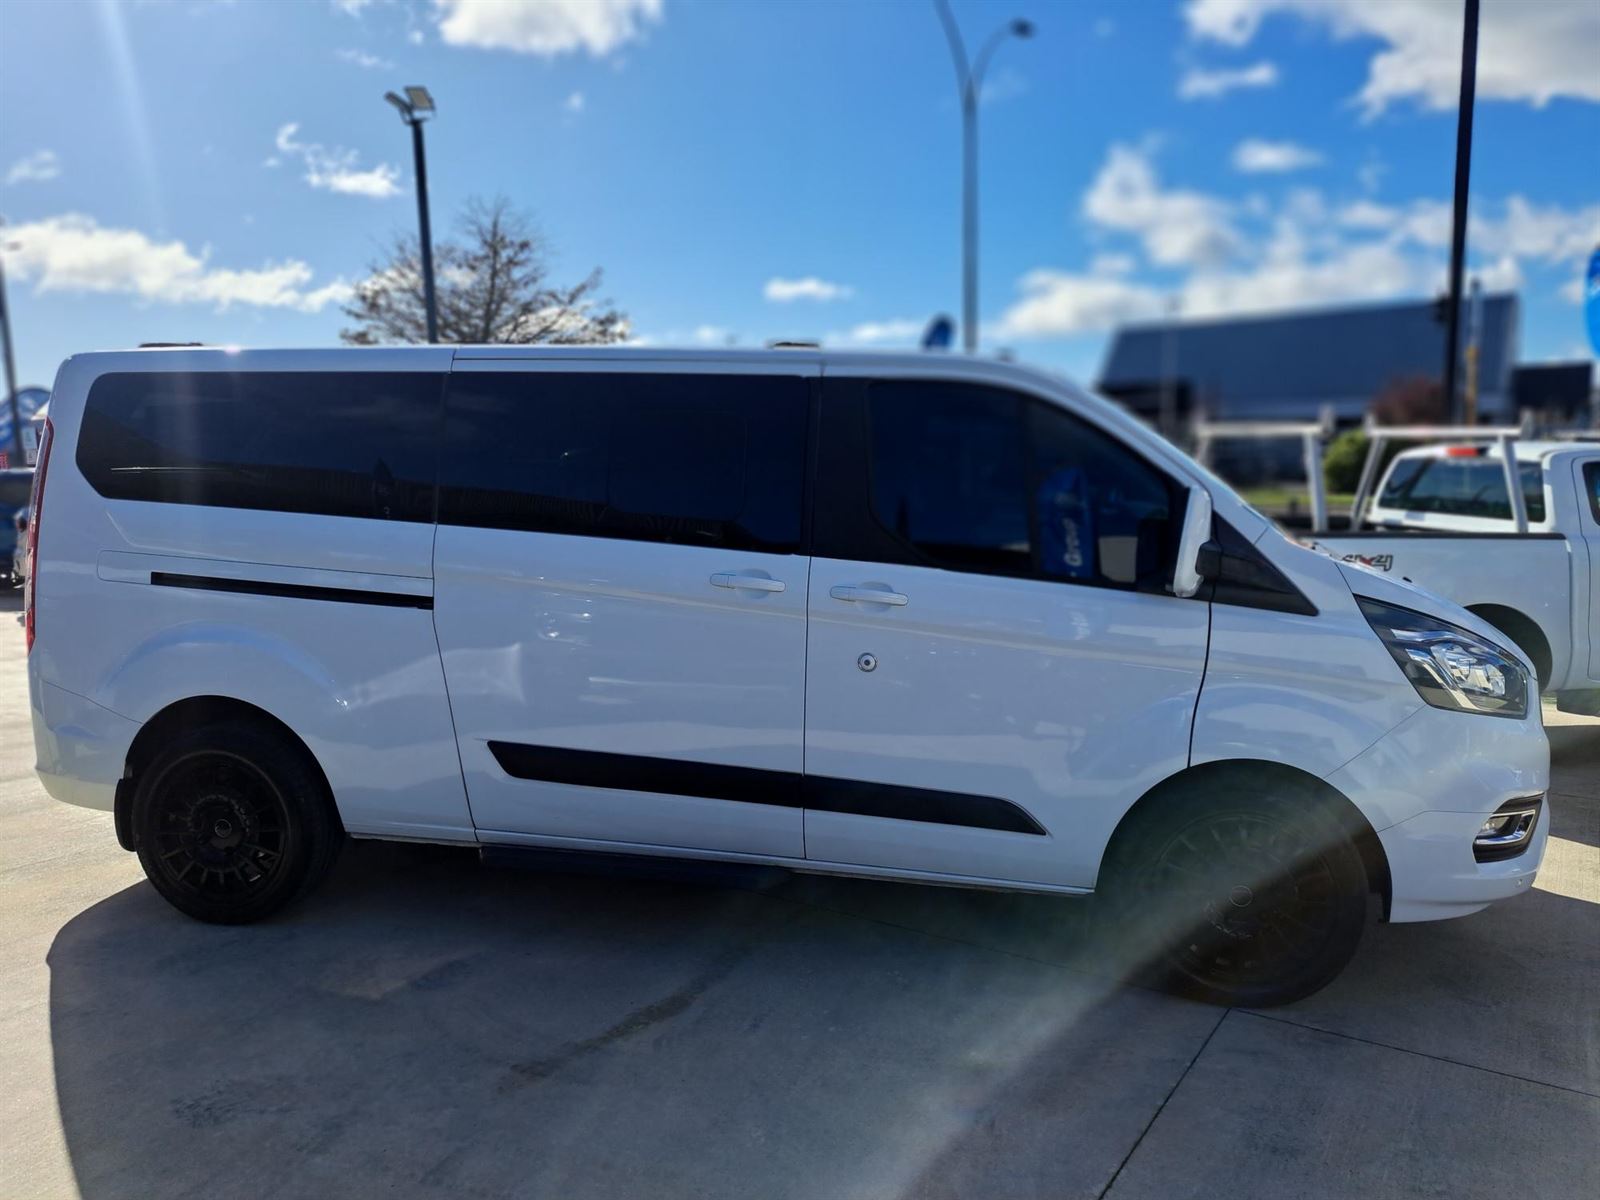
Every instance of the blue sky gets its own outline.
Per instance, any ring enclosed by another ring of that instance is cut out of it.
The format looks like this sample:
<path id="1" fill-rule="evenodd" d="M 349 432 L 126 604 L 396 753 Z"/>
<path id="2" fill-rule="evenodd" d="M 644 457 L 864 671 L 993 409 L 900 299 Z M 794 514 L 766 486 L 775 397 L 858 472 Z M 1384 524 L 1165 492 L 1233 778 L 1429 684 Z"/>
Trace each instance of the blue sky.
<path id="1" fill-rule="evenodd" d="M 409 82 L 429 85 L 440 107 L 427 141 L 437 236 L 469 196 L 502 194 L 531 213 L 556 250 L 556 278 L 574 281 L 597 265 L 640 340 L 671 344 L 821 335 L 833 344 L 909 344 L 932 313 L 959 311 L 959 123 L 950 58 L 930 0 L 735 2 L 731 0 L 9 0 L 0 21 L 0 201 L 21 383 L 47 383 L 66 354 L 157 339 L 264 345 L 331 345 L 344 321 L 338 303 L 392 233 L 414 227 L 414 196 L 407 134 L 381 93 Z M 1093 380 L 1110 327 L 1175 309 L 1189 316 L 1429 294 L 1444 280 L 1453 156 L 1460 8 L 1449 0 L 952 0 L 970 43 L 1018 14 L 1036 21 L 1038 36 L 999 47 L 982 108 L 982 315 L 986 345 Z M 1484 0 L 1470 261 L 1492 287 L 1515 286 L 1523 298 L 1522 357 L 1542 359 L 1586 354 L 1578 278 L 1600 232 L 1600 5 L 1591 0 Z"/>

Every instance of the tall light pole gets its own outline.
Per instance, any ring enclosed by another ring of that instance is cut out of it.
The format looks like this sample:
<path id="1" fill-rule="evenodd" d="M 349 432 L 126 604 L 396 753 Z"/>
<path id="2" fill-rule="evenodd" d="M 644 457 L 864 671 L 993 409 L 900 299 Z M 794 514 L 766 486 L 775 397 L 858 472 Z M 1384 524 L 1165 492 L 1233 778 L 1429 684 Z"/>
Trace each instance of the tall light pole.
<path id="1" fill-rule="evenodd" d="M 1462 402 L 1458 392 L 1460 314 L 1473 122 L 1479 14 L 1479 0 L 1465 0 L 1464 6 L 1453 209 L 1451 251 L 1444 373 L 1444 396 L 1449 421 L 1459 425 L 1463 418 Z"/>
<path id="2" fill-rule="evenodd" d="M 964 351 L 975 354 L 978 345 L 977 284 L 978 250 L 978 141 L 977 112 L 983 77 L 990 59 L 1000 43 L 1008 37 L 1031 38 L 1036 29 L 1030 21 L 1020 18 L 1012 19 L 991 34 L 974 59 L 969 62 L 964 43 L 947 0 L 933 0 L 949 43 L 956 72 L 963 119 L 963 201 L 962 246 L 963 306 L 962 329 Z"/>
<path id="3" fill-rule="evenodd" d="M 0 256 L 0 358 L 3 358 L 4 383 L 12 426 L 12 439 L 16 452 L 16 466 L 25 465 L 26 459 L 21 424 L 21 415 L 16 382 L 10 316 L 4 275 L 3 256 Z M 7 246 L 0 249 L 15 248 Z"/>
<path id="4" fill-rule="evenodd" d="M 385 99 L 399 110 L 402 119 L 411 129 L 414 155 L 427 337 L 429 344 L 438 342 L 436 302 L 426 178 L 426 170 L 422 124 L 436 112 L 433 98 L 425 87 L 409 86 L 404 89 L 404 98 L 393 92 L 386 93 Z"/>

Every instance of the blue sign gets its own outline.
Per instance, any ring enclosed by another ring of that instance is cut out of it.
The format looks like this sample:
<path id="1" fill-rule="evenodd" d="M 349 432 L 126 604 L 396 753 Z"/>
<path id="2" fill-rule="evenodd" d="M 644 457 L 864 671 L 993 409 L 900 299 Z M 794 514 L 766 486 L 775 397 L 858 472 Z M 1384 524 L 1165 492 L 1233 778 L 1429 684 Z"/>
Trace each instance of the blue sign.
<path id="1" fill-rule="evenodd" d="M 1597 247 L 1589 261 L 1585 281 L 1585 306 L 1587 327 L 1591 346 L 1596 356 L 1600 358 L 1600 247 Z"/>
<path id="2" fill-rule="evenodd" d="M 940 313 L 931 320 L 922 337 L 921 345 L 924 350 L 948 350 L 952 344 L 954 332 L 954 323 L 950 317 Z"/>

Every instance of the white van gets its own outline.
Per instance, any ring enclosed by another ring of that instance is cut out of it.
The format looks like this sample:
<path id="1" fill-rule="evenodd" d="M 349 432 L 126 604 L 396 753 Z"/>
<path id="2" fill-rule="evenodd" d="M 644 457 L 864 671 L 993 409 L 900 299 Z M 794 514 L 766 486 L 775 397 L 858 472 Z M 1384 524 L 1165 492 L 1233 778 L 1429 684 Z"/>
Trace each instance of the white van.
<path id="1" fill-rule="evenodd" d="M 427 346 L 304 352 L 169 350 L 79 355 L 59 371 L 33 511 L 26 620 L 38 772 L 55 798 L 115 812 L 117 835 L 177 909 L 206 921 L 251 922 L 303 895 L 325 872 L 343 836 L 470 844 L 488 851 L 669 856 L 879 878 L 1069 894 L 1107 891 L 1155 971 L 1212 1000 L 1266 1005 L 1307 994 L 1334 976 L 1353 953 L 1373 902 L 1391 922 L 1458 916 L 1529 889 L 1546 845 L 1548 750 L 1527 663 L 1479 619 L 1428 594 L 1293 544 L 1194 462 L 1112 406 L 1052 377 L 982 360 L 929 355 Z"/>

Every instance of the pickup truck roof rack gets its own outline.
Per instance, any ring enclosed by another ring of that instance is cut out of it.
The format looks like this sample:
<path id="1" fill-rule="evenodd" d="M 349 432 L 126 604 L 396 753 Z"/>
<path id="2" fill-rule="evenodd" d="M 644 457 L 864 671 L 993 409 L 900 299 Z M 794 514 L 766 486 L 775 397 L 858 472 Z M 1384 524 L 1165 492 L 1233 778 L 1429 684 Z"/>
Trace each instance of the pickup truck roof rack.
<path id="1" fill-rule="evenodd" d="M 1350 511 L 1350 529 L 1359 531 L 1375 484 L 1388 440 L 1444 441 L 1497 443 L 1501 448 L 1502 463 L 1516 533 L 1528 533 L 1528 519 L 1525 499 L 1520 482 L 1518 465 L 1513 447 L 1518 438 L 1525 438 L 1532 432 L 1531 413 L 1518 426 L 1465 426 L 1431 425 L 1393 426 L 1379 425 L 1368 414 L 1362 426 L 1368 440 L 1368 449 Z M 1315 491 L 1323 488 L 1322 474 L 1317 471 Z"/>
<path id="2" fill-rule="evenodd" d="M 1302 443 L 1305 467 L 1310 490 L 1313 524 L 1316 529 L 1326 529 L 1328 522 L 1327 500 L 1322 467 L 1324 445 L 1334 432 L 1335 423 L 1332 409 L 1324 406 L 1317 422 L 1226 420 L 1198 419 L 1191 424 L 1191 433 L 1195 440 L 1194 457 L 1209 469 L 1214 442 L 1219 438 L 1263 440 L 1298 438 Z"/>

